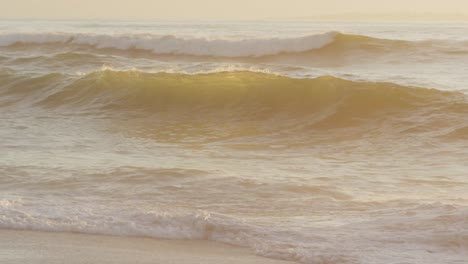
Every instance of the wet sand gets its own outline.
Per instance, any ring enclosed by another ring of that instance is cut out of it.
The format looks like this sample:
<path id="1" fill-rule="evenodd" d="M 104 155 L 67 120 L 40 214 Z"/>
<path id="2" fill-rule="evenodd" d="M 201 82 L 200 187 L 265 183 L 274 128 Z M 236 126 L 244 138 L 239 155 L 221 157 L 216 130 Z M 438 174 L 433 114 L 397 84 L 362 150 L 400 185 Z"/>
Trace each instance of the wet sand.
<path id="1" fill-rule="evenodd" d="M 53 264 L 57 263 L 79 264 L 98 263 L 102 264 L 107 263 L 119 264 L 127 263 L 131 264 L 142 263 L 173 263 L 182 264 L 203 263 L 207 264 L 230 263 L 251 263 L 268 264 L 293 263 L 285 261 L 275 260 L 253 255 L 248 249 L 241 248 L 209 241 L 194 241 L 166 240 L 145 238 L 93 235 L 69 233 L 55 233 L 28 231 L 0 230 L 0 263 L 7 264 L 32 264 L 42 263 Z"/>

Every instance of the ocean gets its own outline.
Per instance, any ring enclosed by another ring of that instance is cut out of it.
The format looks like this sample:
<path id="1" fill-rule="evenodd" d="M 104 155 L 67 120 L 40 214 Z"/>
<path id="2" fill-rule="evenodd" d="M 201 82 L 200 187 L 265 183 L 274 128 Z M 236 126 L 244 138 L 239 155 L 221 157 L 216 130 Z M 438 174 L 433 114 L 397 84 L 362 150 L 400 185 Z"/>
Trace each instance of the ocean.
<path id="1" fill-rule="evenodd" d="M 328 22 L 298 21 L 183 21 L 1 20 L 0 25 L 0 228 L 176 239 L 202 239 L 242 246 L 261 256 L 307 263 L 409 263 L 413 264 L 468 263 L 468 23 Z"/>

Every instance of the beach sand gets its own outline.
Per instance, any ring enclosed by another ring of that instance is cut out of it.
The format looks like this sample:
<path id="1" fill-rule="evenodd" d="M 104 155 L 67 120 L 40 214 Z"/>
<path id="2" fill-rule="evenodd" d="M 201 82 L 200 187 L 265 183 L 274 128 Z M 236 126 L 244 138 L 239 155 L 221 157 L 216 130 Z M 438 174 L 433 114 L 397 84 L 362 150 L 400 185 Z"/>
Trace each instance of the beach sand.
<path id="1" fill-rule="evenodd" d="M 108 263 L 116 264 L 125 263 L 175 263 L 180 264 L 207 263 L 238 263 L 283 264 L 291 262 L 269 259 L 254 255 L 247 249 L 227 245 L 209 241 L 166 240 L 134 237 L 106 236 L 69 233 L 61 233 L 26 231 L 0 230 L 0 264 L 25 264 L 34 263 L 61 264 L 65 263 L 69 264 Z"/>

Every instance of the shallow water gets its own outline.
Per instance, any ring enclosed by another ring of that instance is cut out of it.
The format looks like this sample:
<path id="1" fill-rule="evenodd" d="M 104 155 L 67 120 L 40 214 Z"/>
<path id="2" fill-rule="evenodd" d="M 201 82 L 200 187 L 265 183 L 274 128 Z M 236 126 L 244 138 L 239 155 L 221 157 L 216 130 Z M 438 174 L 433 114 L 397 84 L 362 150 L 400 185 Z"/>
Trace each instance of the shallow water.
<path id="1" fill-rule="evenodd" d="M 221 22 L 77 21 L 2 21 L 0 32 L 0 228 L 143 236 L 182 239 L 207 239 L 249 247 L 259 255 L 308 263 L 464 263 L 468 257 L 468 104 L 465 84 L 468 41 L 466 24 L 341 23 L 289 22 Z"/>

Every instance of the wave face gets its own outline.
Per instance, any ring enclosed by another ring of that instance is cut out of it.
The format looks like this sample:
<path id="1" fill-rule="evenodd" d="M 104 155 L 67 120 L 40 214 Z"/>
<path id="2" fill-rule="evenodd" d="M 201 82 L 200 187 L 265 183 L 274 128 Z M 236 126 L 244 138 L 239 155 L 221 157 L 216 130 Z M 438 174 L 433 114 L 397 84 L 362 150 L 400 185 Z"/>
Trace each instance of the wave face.
<path id="1" fill-rule="evenodd" d="M 371 130 L 371 126 L 382 127 L 381 122 L 396 123 L 392 131 L 410 131 L 420 126 L 430 124 L 425 130 L 438 129 L 430 123 L 438 118 L 443 119 L 450 125 L 451 120 L 459 118 L 468 112 L 466 96 L 462 93 L 404 86 L 391 83 L 373 82 L 356 82 L 328 76 L 311 79 L 297 79 L 270 74 L 251 72 L 226 72 L 194 75 L 165 73 L 149 73 L 134 71 L 120 71 L 104 70 L 73 78 L 62 74 L 49 74 L 37 77 L 20 77 L 11 71 L 5 71 L 0 77 L 4 87 L 0 92 L 3 98 L 0 102 L 5 106 L 22 104 L 71 111 L 78 110 L 82 113 L 116 115 L 136 115 L 171 124 L 175 122 L 202 122 L 215 126 L 221 122 L 237 123 L 241 128 L 250 122 L 250 129 L 271 132 L 277 130 L 292 129 L 291 133 L 302 133 L 316 129 L 325 130 L 344 128 L 358 128 L 364 131 Z M 432 116 L 437 112 L 437 118 L 429 118 L 421 125 L 416 117 L 415 122 L 399 122 L 407 116 Z M 466 127 L 460 127 L 460 122 L 454 122 L 451 133 L 457 137 L 457 131 L 462 131 Z M 251 122 L 258 122 L 254 129 Z"/>
<path id="2" fill-rule="evenodd" d="M 246 112 L 271 115 L 286 113 L 301 115 L 312 113 L 325 109 L 333 108 L 343 114 L 356 115 L 364 115 L 388 111 L 410 110 L 428 105 L 438 105 L 450 99 L 464 97 L 461 93 L 403 86 L 391 83 L 373 82 L 354 82 L 330 76 L 325 76 L 312 79 L 297 79 L 264 73 L 248 72 L 226 72 L 194 75 L 166 73 L 148 73 L 136 71 L 120 71 L 106 70 L 90 73 L 82 77 L 70 79 L 68 75 L 56 74 L 49 74 L 37 77 L 19 77 L 12 71 L 5 70 L 0 80 L 4 85 L 3 94 L 10 95 L 21 93 L 19 86 L 25 87 L 26 83 L 36 88 L 26 93 L 34 93 L 44 89 L 49 91 L 37 104 L 53 107 L 78 107 L 108 110 L 142 110 L 154 112 L 165 111 L 175 111 L 181 109 L 197 109 L 201 111 L 226 112 L 242 115 Z M 250 115 L 245 118 L 255 118 Z"/>

